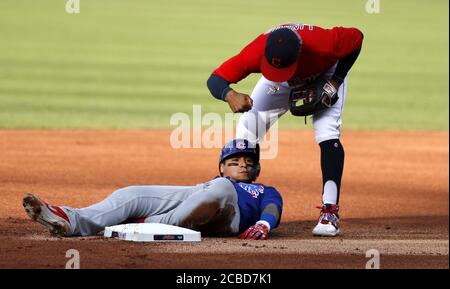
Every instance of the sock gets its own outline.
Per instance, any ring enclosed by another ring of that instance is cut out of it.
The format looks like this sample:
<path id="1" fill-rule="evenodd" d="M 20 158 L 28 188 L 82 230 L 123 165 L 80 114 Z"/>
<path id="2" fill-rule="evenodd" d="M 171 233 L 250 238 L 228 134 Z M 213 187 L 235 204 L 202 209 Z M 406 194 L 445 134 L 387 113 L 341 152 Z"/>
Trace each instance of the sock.
<path id="1" fill-rule="evenodd" d="M 321 151 L 321 164 L 323 184 L 322 199 L 324 204 L 328 203 L 331 204 L 338 204 L 339 200 L 341 180 L 344 164 L 344 156 L 345 156 L 343 147 L 338 138 L 330 140 L 324 141 L 319 144 Z"/>

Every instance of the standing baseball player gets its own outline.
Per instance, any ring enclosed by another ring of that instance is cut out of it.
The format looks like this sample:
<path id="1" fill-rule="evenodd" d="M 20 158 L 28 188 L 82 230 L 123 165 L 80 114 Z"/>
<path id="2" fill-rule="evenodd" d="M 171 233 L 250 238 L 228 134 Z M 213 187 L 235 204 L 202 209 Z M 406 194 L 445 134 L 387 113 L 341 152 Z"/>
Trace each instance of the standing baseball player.
<path id="1" fill-rule="evenodd" d="M 239 121 L 237 129 L 237 137 L 249 139 L 251 141 L 260 141 L 273 123 L 288 111 L 297 116 L 305 117 L 312 115 L 316 141 L 320 147 L 323 184 L 321 212 L 318 223 L 312 231 L 314 235 L 325 236 L 335 236 L 340 233 L 339 206 L 339 196 L 344 163 L 344 150 L 340 140 L 341 117 L 345 101 L 347 86 L 347 74 L 359 55 L 362 46 L 363 36 L 362 32 L 355 28 L 335 27 L 331 29 L 325 29 L 317 26 L 293 23 L 278 26 L 260 35 L 234 56 L 227 60 L 212 73 L 207 82 L 207 86 L 213 96 L 227 102 L 233 112 L 244 112 Z M 263 73 L 250 96 L 233 90 L 230 85 L 243 79 L 252 73 Z"/>
<path id="2" fill-rule="evenodd" d="M 283 206 L 281 195 L 275 188 L 254 182 L 260 173 L 260 160 L 259 146 L 242 139 L 235 139 L 226 144 L 222 150 L 219 161 L 219 176 L 210 181 L 193 186 L 131 186 L 117 190 L 104 200 L 91 206 L 80 209 L 50 205 L 32 194 L 27 194 L 23 200 L 23 205 L 28 215 L 34 220 L 48 227 L 53 235 L 66 236 L 82 236 L 95 235 L 106 227 L 123 223 L 138 222 L 163 223 L 198 230 L 207 235 L 220 236 L 228 236 L 240 234 L 240 239 L 265 239 L 270 231 L 279 225 Z"/>

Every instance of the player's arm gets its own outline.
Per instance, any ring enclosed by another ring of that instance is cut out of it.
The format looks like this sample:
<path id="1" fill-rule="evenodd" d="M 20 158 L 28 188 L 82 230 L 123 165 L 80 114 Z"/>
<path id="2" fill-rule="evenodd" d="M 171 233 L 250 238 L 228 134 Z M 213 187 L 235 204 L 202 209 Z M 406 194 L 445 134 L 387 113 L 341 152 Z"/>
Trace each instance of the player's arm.
<path id="1" fill-rule="evenodd" d="M 249 228 L 240 235 L 240 239 L 266 239 L 269 232 L 274 229 L 279 225 L 281 217 L 282 209 L 283 204 L 281 196 L 278 191 L 273 188 L 269 188 L 264 194 L 263 200 L 261 202 L 262 212 L 259 221 L 254 225 Z"/>
<path id="2" fill-rule="evenodd" d="M 207 82 L 207 86 L 213 96 L 216 98 L 227 102 L 233 112 L 244 112 L 250 110 L 252 106 L 252 100 L 249 95 L 235 91 L 230 86 L 230 84 L 239 82 L 241 80 L 247 77 L 250 73 L 259 72 L 260 57 L 265 43 L 264 36 L 261 35 L 248 45 L 238 54 L 232 57 L 226 61 L 211 74 Z"/>
<path id="3" fill-rule="evenodd" d="M 240 112 L 244 112 L 249 110 L 252 108 L 253 102 L 249 95 L 241 93 L 235 91 L 230 87 L 230 83 L 219 75 L 213 73 L 209 78 L 207 82 L 207 85 L 212 95 L 217 98 L 226 101 L 229 105 L 231 109 L 235 113 Z"/>
<path id="4" fill-rule="evenodd" d="M 335 39 L 334 44 L 334 54 L 338 57 L 339 61 L 331 80 L 332 80 L 334 86 L 337 88 L 341 85 L 348 73 L 358 57 L 361 49 L 364 36 L 360 30 L 353 28 L 336 27 L 331 30 L 333 30 Z"/>

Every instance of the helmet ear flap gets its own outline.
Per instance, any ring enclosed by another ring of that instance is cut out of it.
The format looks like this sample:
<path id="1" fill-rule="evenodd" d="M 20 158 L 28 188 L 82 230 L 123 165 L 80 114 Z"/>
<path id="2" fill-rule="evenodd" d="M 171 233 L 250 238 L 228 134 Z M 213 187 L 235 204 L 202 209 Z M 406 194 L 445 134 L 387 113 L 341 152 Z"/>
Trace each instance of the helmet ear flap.
<path id="1" fill-rule="evenodd" d="M 250 177 L 251 181 L 254 181 L 259 177 L 261 169 L 260 163 L 259 162 L 251 169 L 250 173 Z"/>

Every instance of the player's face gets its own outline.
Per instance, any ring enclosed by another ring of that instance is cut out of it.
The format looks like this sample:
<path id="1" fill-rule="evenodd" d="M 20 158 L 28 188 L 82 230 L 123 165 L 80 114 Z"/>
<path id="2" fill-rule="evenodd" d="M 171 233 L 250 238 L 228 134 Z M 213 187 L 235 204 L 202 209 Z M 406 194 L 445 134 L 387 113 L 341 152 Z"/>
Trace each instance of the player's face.
<path id="1" fill-rule="evenodd" d="M 250 171 L 254 166 L 255 164 L 253 159 L 247 156 L 234 156 L 225 160 L 221 165 L 221 171 L 224 177 L 229 177 L 233 180 L 237 182 L 246 182 L 250 179 L 251 175 L 250 176 Z"/>

